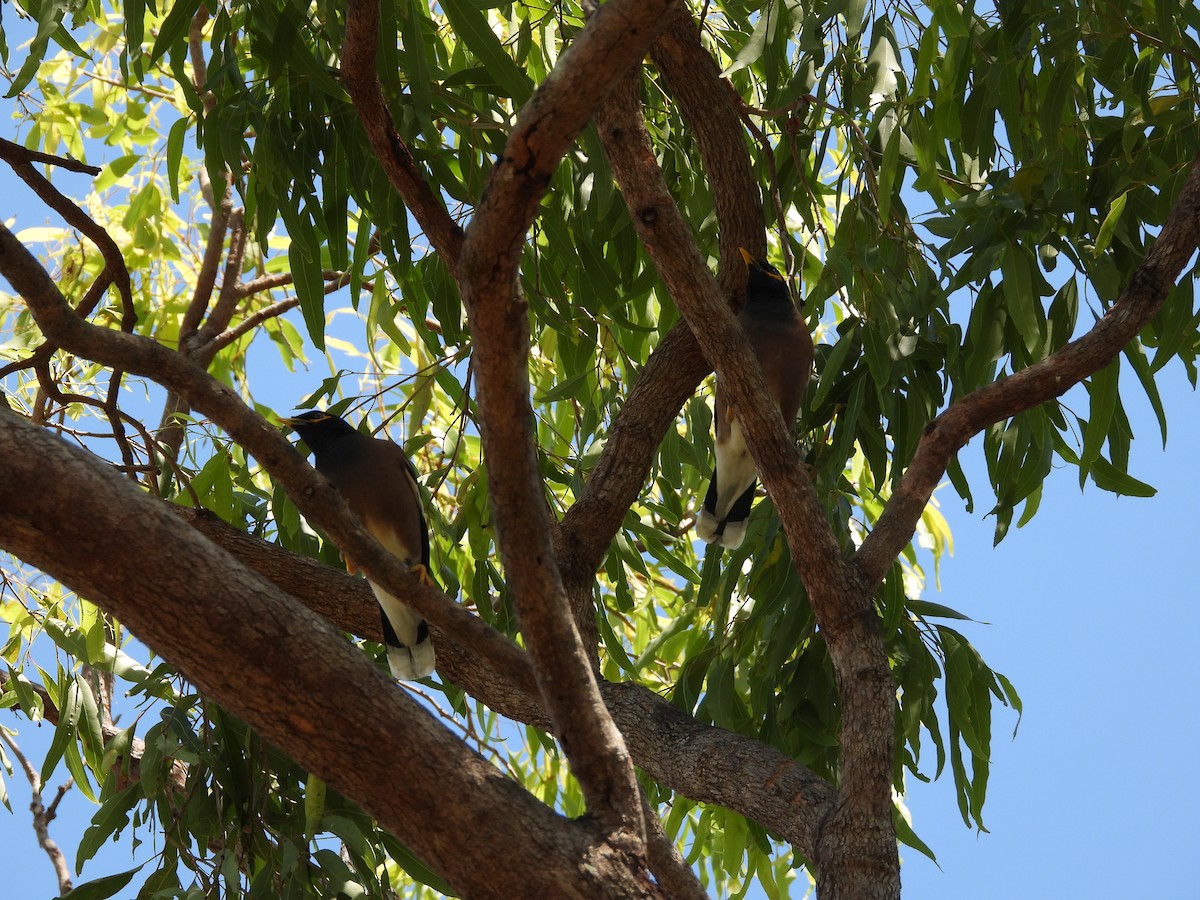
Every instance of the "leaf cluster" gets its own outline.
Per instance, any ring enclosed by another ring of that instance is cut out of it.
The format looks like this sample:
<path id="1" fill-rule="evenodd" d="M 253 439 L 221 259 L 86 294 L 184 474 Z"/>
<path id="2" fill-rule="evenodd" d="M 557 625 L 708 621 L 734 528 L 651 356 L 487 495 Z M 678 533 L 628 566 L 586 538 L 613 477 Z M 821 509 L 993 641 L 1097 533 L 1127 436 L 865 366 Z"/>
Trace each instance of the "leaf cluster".
<path id="1" fill-rule="evenodd" d="M 949 403 L 1045 358 L 1110 309 L 1163 222 L 1197 146 L 1197 11 L 1189 5 L 1018 4 L 991 11 L 969 5 L 728 1 L 703 5 L 703 39 L 738 96 L 774 259 L 782 263 L 819 341 L 816 370 L 796 434 L 834 534 L 848 554 L 873 527 L 932 418 Z M 213 373 L 262 405 L 322 406 L 406 438 L 428 495 L 437 577 L 450 593 L 506 635 L 519 633 L 497 547 L 471 377 L 472 340 L 453 278 L 388 180 L 339 77 L 345 27 L 343 4 L 271 0 L 214 7 L 90 4 L 71 21 L 59 3 L 26 4 L 36 26 L 7 94 L 21 101 L 27 148 L 107 161 L 87 212 L 116 239 L 133 278 L 138 333 L 178 344 L 218 209 L 236 200 L 251 238 L 232 277 L 271 281 L 246 301 L 235 324 L 285 301 L 299 314 L 270 315 L 213 354 Z M 184 879 L 253 896 L 380 895 L 400 873 L 438 889 L 439 880 L 344 797 L 320 793 L 312 777 L 158 666 L 152 671 L 120 662 L 137 646 L 81 599 L 73 606 L 14 575 L 4 703 L 39 714 L 23 659 L 45 634 L 62 661 L 36 673 L 60 715 L 46 774 L 61 760 L 101 806 L 77 856 L 80 867 L 113 834 L 155 822 L 165 845 L 141 896 L 174 896 Z M 770 502 L 760 499 L 745 546 L 722 556 L 693 544 L 690 521 L 712 464 L 707 387 L 682 407 L 595 578 L 595 621 L 605 678 L 641 681 L 701 721 L 761 740 L 838 784 L 839 696 L 829 655 Z M 556 171 L 519 264 L 532 323 L 529 375 L 545 501 L 559 516 L 577 501 L 650 354 L 679 318 L 617 189 L 596 130 L 588 128 Z M 450 215 L 466 223 L 523 104 L 584 22 L 574 4 L 383 1 L 378 72 L 398 134 Z M 874 600 L 897 687 L 894 782 L 940 776 L 948 759 L 964 822 L 982 828 L 995 702 L 1021 710 L 1018 693 L 950 623 L 964 614 L 924 599 L 926 572 L 951 546 L 944 518 L 930 505 L 913 545 L 886 574 Z M 1177 357 L 1195 386 L 1199 317 L 1193 311 L 1193 271 L 1117 363 L 1073 393 L 992 425 L 981 442 L 990 483 L 973 486 L 955 463 L 949 479 L 968 505 L 988 493 L 998 541 L 1036 514 L 1045 478 L 1063 462 L 1102 489 L 1139 497 L 1154 491 L 1129 472 L 1132 432 L 1124 404 L 1134 381 L 1167 429 L 1155 379 Z M 162 493 L 283 546 L 337 565 L 337 556 L 244 451 L 199 420 L 176 416 L 187 434 Z M 739 896 L 755 878 L 771 896 L 785 896 L 793 873 L 777 836 L 739 815 L 646 783 L 667 832 L 714 890 Z M 512 727 L 447 683 L 437 703 L 512 777 L 570 816 L 583 810 L 579 791 L 546 733 Z M 657 162 L 702 251 L 717 260 L 713 186 L 697 164 L 697 141 L 660 77 L 649 71 L 641 96 Z M 53 374 L 63 399 L 43 416 L 110 457 L 113 446 L 93 436 L 101 368 L 58 353 Z M 61 229 L 22 233 L 57 259 L 62 293 L 77 298 L 101 269 L 101 258 Z M 138 724 L 105 738 L 85 668 L 113 673 L 142 706 Z M 332 373 L 303 396 L 258 379 L 251 364 L 267 355 L 261 332 L 288 371 L 322 356 Z M 4 359 L 24 359 L 40 341 L 20 304 L 0 299 Z M 44 384 L 10 377 L 4 390 L 26 410 L 44 403 Z M 136 730 L 145 746 L 137 779 L 118 762 Z M 147 426 L 137 460 L 150 468 L 160 452 Z M 136 419 L 162 398 L 147 385 Z M 898 818 L 901 839 L 931 852 Z M 115 299 L 95 314 L 117 318 Z"/>

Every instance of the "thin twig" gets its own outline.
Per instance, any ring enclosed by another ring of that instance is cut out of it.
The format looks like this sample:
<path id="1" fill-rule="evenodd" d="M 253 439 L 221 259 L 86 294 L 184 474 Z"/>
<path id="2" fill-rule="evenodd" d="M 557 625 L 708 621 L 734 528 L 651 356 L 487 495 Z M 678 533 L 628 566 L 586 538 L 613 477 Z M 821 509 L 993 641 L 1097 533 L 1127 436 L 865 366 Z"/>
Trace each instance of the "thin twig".
<path id="1" fill-rule="evenodd" d="M 49 857 L 54 868 L 59 887 L 59 895 L 66 895 L 73 887 L 69 868 L 64 854 L 57 844 L 49 835 L 49 824 L 56 816 L 58 806 L 66 792 L 73 786 L 72 778 L 59 787 L 54 799 L 48 808 L 43 805 L 42 786 L 40 775 L 25 756 L 6 728 L 0 727 L 0 737 L 9 748 L 20 764 L 31 787 L 30 809 L 33 816 L 33 826 L 39 845 Z"/>
<path id="2" fill-rule="evenodd" d="M 69 171 L 97 176 L 101 173 L 102 168 L 89 165 L 69 157 L 61 157 L 29 149 L 0 137 L 0 156 L 13 165 L 18 161 L 26 163 L 39 163 L 56 166 Z"/>

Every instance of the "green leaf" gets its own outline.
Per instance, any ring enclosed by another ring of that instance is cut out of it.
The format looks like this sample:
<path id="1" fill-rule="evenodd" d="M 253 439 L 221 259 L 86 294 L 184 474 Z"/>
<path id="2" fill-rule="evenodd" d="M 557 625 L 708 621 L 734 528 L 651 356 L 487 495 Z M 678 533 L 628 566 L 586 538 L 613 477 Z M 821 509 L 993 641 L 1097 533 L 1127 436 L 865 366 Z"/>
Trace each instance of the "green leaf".
<path id="1" fill-rule="evenodd" d="M 304 796 L 305 838 L 311 842 L 317 833 L 324 817 L 327 788 L 326 783 L 315 774 L 310 772 L 305 783 Z"/>
<path id="2" fill-rule="evenodd" d="M 1111 363 L 1094 374 L 1086 384 L 1090 397 L 1090 412 L 1084 434 L 1084 445 L 1080 460 L 1080 485 L 1099 456 L 1104 443 L 1107 439 L 1114 412 L 1119 400 L 1119 363 Z"/>
<path id="3" fill-rule="evenodd" d="M 974 621 L 972 618 L 944 605 L 924 600 L 910 600 L 906 606 L 915 614 L 924 617 L 931 617 L 970 621 Z"/>
<path id="4" fill-rule="evenodd" d="M 1043 337 L 1038 308 L 1041 299 L 1036 295 L 1030 267 L 1032 262 L 1023 251 L 1016 247 L 1011 246 L 1006 248 L 1001 258 L 1003 278 L 1002 290 L 1006 308 L 1023 340 L 1027 349 L 1033 352 L 1043 345 Z"/>
<path id="5" fill-rule="evenodd" d="M 320 262 L 320 248 L 312 228 L 302 227 L 292 231 L 292 242 L 288 251 L 288 258 L 301 310 L 309 336 L 318 350 L 325 351 L 324 284 Z"/>
<path id="6" fill-rule="evenodd" d="M 599 632 L 604 644 L 605 649 L 610 659 L 616 662 L 621 672 L 630 675 L 635 674 L 635 666 L 629 658 L 621 641 L 613 629 L 611 624 L 603 611 L 597 611 L 596 618 Z"/>
<path id="7" fill-rule="evenodd" d="M 64 900 L 104 900 L 114 896 L 123 889 L 145 865 L 124 872 L 107 876 L 88 882 L 75 888 L 63 896 Z"/>
<path id="8" fill-rule="evenodd" d="M 903 183 L 902 167 L 899 160 L 902 130 L 893 124 L 887 136 L 883 157 L 879 172 L 879 218 L 886 222 L 890 213 L 893 194 Z"/>
<path id="9" fill-rule="evenodd" d="M 898 810 L 894 810 L 893 819 L 897 838 L 906 845 L 916 849 L 935 863 L 937 862 L 935 854 L 917 835 L 907 820 Z"/>
<path id="10" fill-rule="evenodd" d="M 130 726 L 115 734 L 105 745 L 99 775 L 107 775 L 120 760 L 127 759 L 133 744 L 134 732 L 134 726 Z"/>
<path id="11" fill-rule="evenodd" d="M 142 64 L 142 44 L 144 37 L 144 20 L 146 8 L 145 0 L 125 0 L 122 6 L 122 11 L 125 21 L 125 29 L 128 57 L 133 64 L 135 75 L 140 79 L 143 73 Z"/>
<path id="12" fill-rule="evenodd" d="M 1144 345 L 1140 342 L 1133 342 L 1125 347 L 1123 352 L 1139 379 L 1158 421 L 1163 446 L 1165 450 L 1167 441 L 1167 420 L 1165 411 L 1159 391 L 1151 369 L 1150 362 L 1145 353 Z"/>
<path id="13" fill-rule="evenodd" d="M 117 183 L 120 177 L 128 173 L 141 158 L 138 154 L 128 154 L 115 159 L 105 166 L 93 183 L 93 189 L 98 193 L 104 192 Z"/>
<path id="14" fill-rule="evenodd" d="M 85 829 L 76 854 L 76 875 L 83 871 L 83 867 L 110 838 L 125 828 L 130 821 L 129 811 L 144 798 L 137 785 L 131 785 L 103 802 L 95 815 L 91 817 L 91 824 Z"/>
<path id="15" fill-rule="evenodd" d="M 180 199 L 179 185 L 180 171 L 185 137 L 189 129 L 190 119 L 184 116 L 173 123 L 168 134 L 167 143 L 167 159 L 168 181 L 173 202 L 178 203 Z"/>
<path id="16" fill-rule="evenodd" d="M 81 713 L 78 725 L 78 732 L 86 754 L 86 760 L 90 768 L 97 772 L 101 770 L 104 754 L 104 742 L 98 705 L 90 683 L 81 675 L 77 675 L 76 680 L 79 690 L 81 705 Z"/>
<path id="17" fill-rule="evenodd" d="M 148 66 L 153 66 L 167 51 L 180 44 L 203 0 L 177 0 L 159 27 L 157 36 L 149 57 Z"/>
<path id="18" fill-rule="evenodd" d="M 412 877 L 436 891 L 453 896 L 453 892 L 443 879 L 426 866 L 405 847 L 387 833 L 381 833 L 380 837 L 388 853 L 397 864 Z"/>
<path id="19" fill-rule="evenodd" d="M 432 113 L 431 72 L 435 70 L 435 61 L 431 60 L 424 35 L 428 24 L 428 5 L 422 0 L 401 0 L 400 31 L 403 44 L 404 70 L 407 77 L 408 88 L 419 117 L 422 121 Z"/>
<path id="20" fill-rule="evenodd" d="M 814 409 L 818 409 L 834 387 L 840 380 L 847 355 L 860 339 L 860 325 L 854 321 L 838 339 L 826 358 L 820 376 L 817 380 L 816 389 L 812 396 L 811 405 Z"/>
<path id="21" fill-rule="evenodd" d="M 1108 249 L 1125 208 L 1130 191 L 1126 190 L 1111 202 L 1106 216 L 1102 223 L 1097 236 L 1093 254 L 1098 257 Z"/>
<path id="22" fill-rule="evenodd" d="M 583 372 L 557 383 L 547 391 L 534 397 L 535 403 L 550 403 L 576 397 L 579 393 L 581 388 L 586 385 L 594 374 L 590 372 Z"/>
<path id="23" fill-rule="evenodd" d="M 317 831 L 330 833 L 337 836 L 355 856 L 365 859 L 370 855 L 371 851 L 367 837 L 363 832 L 362 828 L 351 819 L 344 816 L 334 815 L 326 815 L 322 820 Z"/>
<path id="24" fill-rule="evenodd" d="M 1099 488 L 1121 495 L 1146 498 L 1155 496 L 1157 492 L 1156 488 L 1137 479 L 1113 466 L 1110 462 L 1103 457 L 1098 457 L 1093 463 L 1090 470 L 1090 474 L 1093 481 Z"/>
<path id="25" fill-rule="evenodd" d="M 37 17 L 37 30 L 29 45 L 26 58 L 5 96 L 6 99 L 17 97 L 31 82 L 45 56 L 49 39 L 60 28 L 62 19 L 70 4 L 61 0 L 42 0 L 39 6 L 29 8 Z"/>
<path id="26" fill-rule="evenodd" d="M 486 14 L 467 0 L 442 0 L 441 5 L 455 33 L 479 60 L 500 88 L 519 106 L 527 100 L 532 92 L 532 86 L 528 77 L 507 53 L 489 23 Z"/>
<path id="27" fill-rule="evenodd" d="M 780 14 L 781 0 L 769 0 L 761 9 L 753 30 L 737 53 L 733 61 L 721 75 L 726 77 L 757 62 L 763 55 L 775 22 Z"/>
<path id="28" fill-rule="evenodd" d="M 852 39 L 858 36 L 862 31 L 866 23 L 867 0 L 847 0 L 845 15 L 847 38 Z"/>
<path id="29" fill-rule="evenodd" d="M 44 705 L 41 697 L 34 689 L 32 682 L 21 672 L 20 672 L 7 665 L 8 673 L 6 686 L 16 694 L 18 704 L 32 722 L 36 723 L 42 721 L 44 710 Z"/>
<path id="30" fill-rule="evenodd" d="M 63 761 L 75 784 L 85 798 L 91 802 L 96 802 L 97 798 L 89 774 L 82 757 L 80 742 L 76 740 L 68 743 L 64 748 Z"/>
<path id="31" fill-rule="evenodd" d="M 68 746 L 73 745 L 77 737 L 77 726 L 82 709 L 82 700 L 77 679 L 71 678 L 66 693 L 59 710 L 59 721 L 39 774 L 42 785 L 48 784 L 57 766 Z"/>

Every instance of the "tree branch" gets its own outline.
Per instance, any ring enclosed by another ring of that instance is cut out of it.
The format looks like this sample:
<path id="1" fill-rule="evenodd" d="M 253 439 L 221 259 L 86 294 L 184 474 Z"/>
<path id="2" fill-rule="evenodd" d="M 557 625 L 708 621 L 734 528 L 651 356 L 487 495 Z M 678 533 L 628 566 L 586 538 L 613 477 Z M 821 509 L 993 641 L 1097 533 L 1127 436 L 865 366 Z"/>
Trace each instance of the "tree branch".
<path id="1" fill-rule="evenodd" d="M 412 605 L 434 626 L 447 627 L 451 622 L 453 603 L 438 591 L 410 591 L 417 579 L 360 526 L 331 484 L 317 473 L 299 456 L 281 432 L 248 407 L 230 388 L 217 382 L 199 364 L 147 338 L 94 326 L 75 315 L 43 268 L 9 230 L 0 223 L 0 270 L 23 298 L 47 340 L 82 357 L 146 377 L 181 395 L 191 406 L 212 419 L 253 456 L 293 500 L 303 515 L 335 542 L 344 555 L 354 559 L 370 578 L 398 596 L 410 596 Z"/>
<path id="2" fill-rule="evenodd" d="M 590 611 L 590 583 L 627 510 L 638 495 L 664 433 L 705 375 L 712 369 L 685 323 L 678 323 L 662 338 L 648 359 L 612 425 L 604 449 L 578 500 L 563 517 L 556 544 L 568 584 L 588 585 L 588 610 L 575 609 L 577 616 Z M 687 9 L 682 7 L 668 17 L 668 24 L 651 47 L 651 55 L 696 139 L 713 196 L 720 232 L 720 262 L 717 279 L 725 296 L 740 296 L 744 289 L 744 264 L 737 250 L 742 246 L 763 254 L 765 247 L 761 204 L 732 92 L 700 40 L 699 30 Z M 598 107 L 595 124 L 631 217 L 658 268 L 676 266 L 669 250 L 659 246 L 653 235 L 660 204 L 676 207 L 669 194 L 660 193 L 661 176 L 648 178 L 642 172 L 659 173 L 657 161 L 649 146 L 640 109 L 640 78 L 632 74 Z M 677 290 L 683 278 L 678 275 L 672 279 Z"/>
<path id="3" fill-rule="evenodd" d="M 231 187 L 227 184 L 226 189 L 219 203 L 213 207 L 209 235 L 197 274 L 195 287 L 179 327 L 179 344 L 181 351 L 187 352 L 195 333 L 199 330 L 209 306 L 224 252 L 224 243 L 233 212 Z"/>
<path id="4" fill-rule="evenodd" d="M 0 138 L 0 157 L 10 164 L 14 171 L 44 202 L 58 213 L 67 223 L 87 237 L 97 248 L 105 262 L 105 271 L 97 278 L 116 285 L 123 308 L 122 329 L 131 333 L 137 318 L 132 299 L 130 277 L 124 258 L 115 242 L 109 234 L 35 169 L 28 158 L 31 152 Z M 91 313 L 89 308 L 83 315 Z"/>
<path id="5" fill-rule="evenodd" d="M 745 140 L 735 92 L 723 77 L 711 53 L 703 47 L 699 26 L 686 8 L 681 8 L 669 20 L 668 25 L 651 48 L 651 56 L 697 143 L 713 199 L 720 230 L 719 282 L 725 294 L 740 297 L 744 289 L 744 263 L 739 253 L 742 246 L 759 257 L 767 256 L 761 195 Z"/>
<path id="6" fill-rule="evenodd" d="M 294 308 L 299 307 L 299 299 L 294 297 L 283 300 L 277 301 L 248 315 L 235 326 L 213 335 L 208 346 L 214 354 L 225 348 L 267 321 L 280 316 Z"/>
<path id="7" fill-rule="evenodd" d="M 956 401 L 928 424 L 909 465 L 871 533 L 865 538 L 854 559 L 866 583 L 876 585 L 909 541 L 932 494 L 958 450 L 984 428 L 1053 399 L 1117 359 L 1121 351 L 1155 315 L 1200 243 L 1200 159 L 1196 160 L 1185 181 L 1155 243 L 1117 301 L 1087 334 L 1008 378 L 990 384 Z"/>
<path id="8" fill-rule="evenodd" d="M 341 75 L 371 146 L 385 173 L 451 273 L 457 278 L 464 237 L 463 229 L 455 222 L 419 171 L 409 149 L 398 133 L 384 99 L 376 65 L 379 24 L 379 0 L 350 0 L 346 5 L 346 28 L 342 52 Z"/>
<path id="9" fill-rule="evenodd" d="M 626 749 L 599 696 L 589 657 L 576 628 L 550 538 L 550 522 L 535 446 L 528 374 L 529 326 L 525 303 L 519 296 L 518 272 L 523 241 L 554 170 L 611 86 L 612 80 L 639 63 L 673 0 L 611 0 L 595 14 L 522 109 L 473 216 L 462 250 L 459 282 L 473 338 L 477 396 L 499 548 L 543 698 L 592 813 L 612 828 L 644 835 L 638 789 Z"/>
<path id="10" fill-rule="evenodd" d="M 683 900 L 688 897 L 697 900 L 707 900 L 708 895 L 697 875 L 687 863 L 680 850 L 664 831 L 659 816 L 649 803 L 643 791 L 642 798 L 643 817 L 646 823 L 647 837 L 647 854 L 650 867 L 657 881 L 673 900 Z"/>
<path id="11" fill-rule="evenodd" d="M 869 592 L 859 579 L 857 571 L 846 563 L 811 482 L 802 472 L 798 453 L 774 404 L 746 338 L 707 269 L 656 165 L 638 113 L 636 91 L 626 83 L 610 96 L 597 120 L 601 134 L 644 243 L 706 356 L 726 378 L 764 485 L 774 500 L 837 674 L 842 715 L 842 788 L 836 826 L 829 831 L 831 841 L 862 840 L 850 856 L 877 861 L 889 853 L 895 857 L 894 834 L 890 836 L 892 732 L 894 687 Z M 862 822 L 883 823 L 880 831 L 847 836 L 847 830 L 861 828 Z M 812 857 L 819 866 L 822 852 Z"/>
<path id="12" fill-rule="evenodd" d="M 198 328 L 195 336 L 200 362 L 207 366 L 217 351 L 212 345 L 214 336 L 225 331 L 237 310 L 243 295 L 238 291 L 249 233 L 242 209 L 237 209 L 229 216 L 230 247 L 225 259 L 222 283 L 212 310 L 203 325 Z"/>
<path id="13" fill-rule="evenodd" d="M 52 165 L 72 172 L 88 174 L 94 177 L 99 175 L 102 171 L 101 167 L 92 166 L 69 157 L 61 157 L 39 151 L 29 149 L 0 137 L 0 157 L 14 165 L 19 162 Z"/>
<path id="14" fill-rule="evenodd" d="M 26 776 L 31 788 L 30 810 L 33 816 L 33 826 L 39 845 L 50 859 L 56 875 L 60 895 L 64 895 L 71 891 L 73 886 L 69 868 L 64 854 L 57 844 L 49 835 L 49 823 L 55 818 L 58 805 L 73 783 L 70 779 L 59 787 L 55 798 L 48 808 L 44 805 L 40 775 L 28 760 L 5 728 L 0 727 L 0 737 L 17 759 Z"/>
<path id="15" fill-rule="evenodd" d="M 602 684 L 601 691 L 615 723 L 621 730 L 636 764 L 655 780 L 693 800 L 720 804 L 780 834 L 810 858 L 814 857 L 818 827 L 832 807 L 837 792 L 820 777 L 759 741 L 703 724 L 640 684 Z M 363 580 L 243 533 L 205 510 L 172 509 L 210 540 L 339 628 L 375 641 L 383 640 L 376 599 Z M 453 632 L 454 641 L 443 655 L 439 644 L 439 672 L 490 708 L 510 718 L 545 729 L 552 729 L 526 656 L 505 637 L 462 610 L 458 612 L 469 621 Z"/>
<path id="16" fill-rule="evenodd" d="M 255 726 L 265 738 L 364 807 L 461 893 L 480 896 L 635 897 L 660 895 L 607 846 L 605 836 L 586 820 L 566 821 L 503 776 L 355 651 L 331 626 L 199 535 L 163 504 L 113 474 L 103 462 L 0 409 L 0 454 L 6 474 L 0 481 L 0 545 L 117 616 L 155 652 L 170 660 L 206 695 Z M 468 827 L 493 835 L 493 840 L 462 843 L 461 832 Z M 146 552 L 129 554 L 130 545 L 141 545 Z"/>

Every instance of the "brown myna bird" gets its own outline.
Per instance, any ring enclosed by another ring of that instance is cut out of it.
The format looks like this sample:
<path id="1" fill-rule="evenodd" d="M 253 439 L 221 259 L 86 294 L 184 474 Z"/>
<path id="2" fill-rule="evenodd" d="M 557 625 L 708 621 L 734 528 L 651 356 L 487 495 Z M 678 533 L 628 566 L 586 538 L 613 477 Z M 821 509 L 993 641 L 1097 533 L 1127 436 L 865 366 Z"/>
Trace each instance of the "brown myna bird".
<path id="1" fill-rule="evenodd" d="M 806 323 L 793 304 L 786 281 L 773 266 L 742 249 L 748 272 L 745 304 L 738 318 L 760 363 L 769 390 L 789 427 L 796 419 L 811 372 L 814 348 Z M 705 541 L 730 548 L 739 547 L 744 539 L 757 481 L 757 470 L 746 445 L 740 423 L 726 391 L 722 378 L 718 373 L 715 389 L 715 470 L 696 524 L 697 535 Z"/>
<path id="2" fill-rule="evenodd" d="M 292 426 L 313 453 L 316 469 L 333 483 L 352 512 L 383 547 L 429 584 L 430 543 L 416 471 L 401 447 L 388 440 L 368 437 L 337 416 L 318 411 L 311 411 L 283 421 Z M 399 680 L 414 680 L 431 674 L 435 667 L 435 655 L 427 624 L 423 618 L 381 587 L 369 581 L 380 605 L 387 656 L 392 675 Z M 359 569 L 347 558 L 347 569 L 354 575 Z"/>

